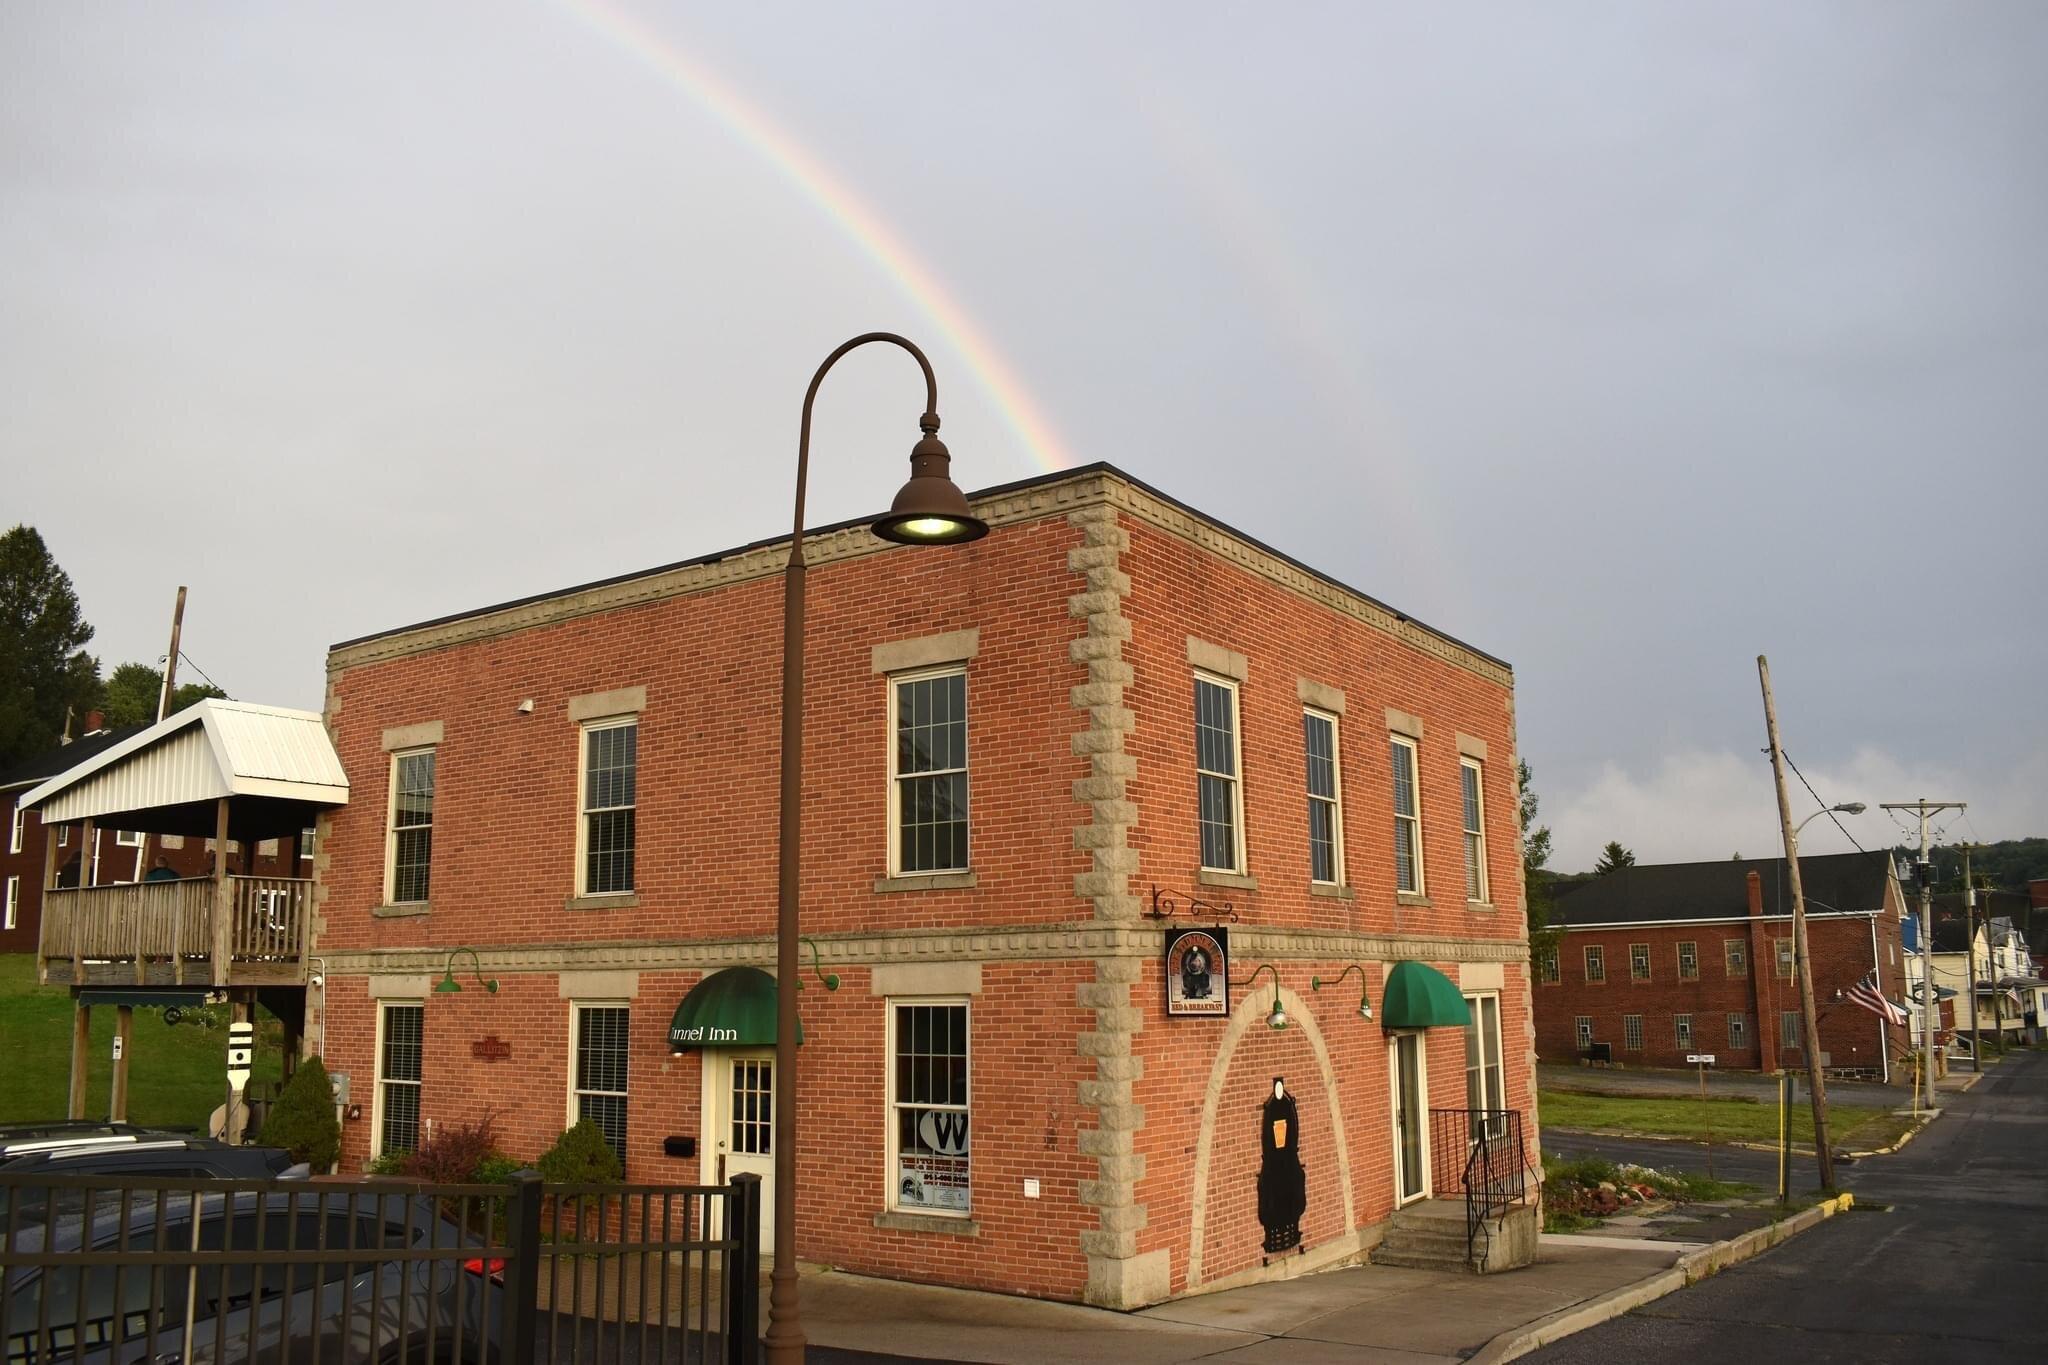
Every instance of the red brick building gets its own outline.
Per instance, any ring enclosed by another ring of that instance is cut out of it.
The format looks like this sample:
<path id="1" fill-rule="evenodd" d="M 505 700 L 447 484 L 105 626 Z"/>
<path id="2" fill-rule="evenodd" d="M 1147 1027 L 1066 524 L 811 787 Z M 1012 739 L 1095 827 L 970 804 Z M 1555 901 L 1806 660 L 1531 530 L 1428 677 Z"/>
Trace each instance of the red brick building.
<path id="1" fill-rule="evenodd" d="M 990 536 L 958 550 L 891 548 L 858 527 L 810 533 L 802 922 L 819 964 L 802 995 L 800 1256 L 857 1271 L 1123 1306 L 1354 1256 L 1374 1245 L 1399 1202 L 1458 1187 L 1459 1171 L 1432 1169 L 1431 1110 L 1514 1109 L 1535 1159 L 1527 950 L 1518 843 L 1512 674 L 1507 666 L 1101 465 L 975 495 Z M 494 1114 L 506 1150 L 531 1159 L 579 1115 L 600 1123 L 639 1182 L 769 1175 L 770 1040 L 750 1025 L 774 950 L 782 544 L 769 543 L 347 642 L 330 652 L 327 722 L 354 795 L 320 830 L 317 947 L 325 978 L 325 1062 L 352 1080 L 344 1164 L 427 1139 L 434 1126 Z M 434 992 L 457 947 L 456 974 L 461 994 Z"/>
<path id="2" fill-rule="evenodd" d="M 1806 1066 L 1797 1019 L 1801 1004 L 1792 943 L 1791 902 L 1783 858 L 1626 867 L 1571 889 L 1558 899 L 1550 917 L 1564 931 L 1558 949 L 1538 960 L 1535 1020 L 1538 1053 L 1547 1062 L 1593 1057 L 1619 1064 L 1682 1067 L 1688 1054 L 1712 1053 L 1718 1067 L 1768 1070 Z M 1800 858 L 1820 1041 L 1826 1070 L 1888 1078 L 1891 1058 L 1908 1056 L 1906 1030 L 1847 1000 L 1845 993 L 1870 972 L 1884 997 L 1903 1004 L 1905 983 L 1899 925 L 1905 906 L 1888 856 L 1877 852 Z"/>
<path id="3" fill-rule="evenodd" d="M 7 839 L 0 852 L 0 954 L 37 952 L 44 884 L 48 869 L 45 831 L 36 811 L 19 808 L 20 799 L 39 784 L 79 765 L 140 732 L 145 727 L 103 728 L 98 712 L 88 713 L 83 736 L 0 772 L 0 806 L 7 820 Z M 88 847 L 74 831 L 59 825 L 55 876 L 61 886 L 98 886 L 138 881 L 160 858 L 177 878 L 204 876 L 215 841 L 176 835 L 148 835 L 111 828 L 95 830 Z M 301 876 L 311 874 L 310 841 L 301 840 L 303 872 L 289 867 L 292 851 L 271 839 L 258 843 L 254 868 L 243 868 L 240 843 L 230 840 L 229 857 L 233 869 L 269 876 Z"/>

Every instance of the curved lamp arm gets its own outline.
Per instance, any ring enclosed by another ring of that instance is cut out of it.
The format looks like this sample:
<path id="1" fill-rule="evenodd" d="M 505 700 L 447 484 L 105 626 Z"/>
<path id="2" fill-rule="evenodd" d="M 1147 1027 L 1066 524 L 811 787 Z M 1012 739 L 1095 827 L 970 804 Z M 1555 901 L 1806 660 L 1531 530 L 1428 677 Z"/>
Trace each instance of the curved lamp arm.
<path id="1" fill-rule="evenodd" d="M 1326 985 L 1334 986 L 1339 985 L 1353 973 L 1357 973 L 1361 982 L 1361 994 L 1358 1011 L 1362 1017 L 1369 1020 L 1373 1017 L 1368 997 L 1368 989 L 1363 964 L 1352 963 L 1335 979 L 1326 981 L 1319 977 L 1312 977 L 1312 991 L 1319 991 Z"/>
<path id="2" fill-rule="evenodd" d="M 1267 1018 L 1268 1025 L 1275 1030 L 1285 1029 L 1289 1021 L 1280 999 L 1281 982 L 1276 967 L 1269 963 L 1262 963 L 1256 967 L 1250 976 L 1239 982 L 1226 982 L 1231 986 L 1248 990 L 1263 972 L 1271 972 L 1275 982 L 1273 1004 Z"/>
<path id="3" fill-rule="evenodd" d="M 801 563 L 809 451 L 814 399 L 827 373 L 847 353 L 868 343 L 885 342 L 901 347 L 917 361 L 924 375 L 927 391 L 926 408 L 919 425 L 928 437 L 939 430 L 935 375 L 928 359 L 919 347 L 900 335 L 884 332 L 869 332 L 848 340 L 832 351 L 816 371 L 803 400 L 801 416 L 791 563 Z"/>

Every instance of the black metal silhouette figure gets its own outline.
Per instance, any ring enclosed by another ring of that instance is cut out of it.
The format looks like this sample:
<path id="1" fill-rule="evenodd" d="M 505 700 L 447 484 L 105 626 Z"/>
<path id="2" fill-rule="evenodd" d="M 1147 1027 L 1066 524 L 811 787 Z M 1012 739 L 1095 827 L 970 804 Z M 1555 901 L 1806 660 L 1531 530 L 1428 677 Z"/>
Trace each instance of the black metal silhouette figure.
<path id="1" fill-rule="evenodd" d="M 1299 1159 L 1299 1120 L 1295 1101 L 1286 1091 L 1283 1077 L 1274 1077 L 1272 1094 L 1262 1106 L 1261 1135 L 1262 1160 L 1258 1180 L 1258 1215 L 1265 1232 L 1263 1248 L 1267 1256 L 1299 1246 L 1301 1239 L 1299 1221 L 1305 1209 L 1305 1170 Z"/>

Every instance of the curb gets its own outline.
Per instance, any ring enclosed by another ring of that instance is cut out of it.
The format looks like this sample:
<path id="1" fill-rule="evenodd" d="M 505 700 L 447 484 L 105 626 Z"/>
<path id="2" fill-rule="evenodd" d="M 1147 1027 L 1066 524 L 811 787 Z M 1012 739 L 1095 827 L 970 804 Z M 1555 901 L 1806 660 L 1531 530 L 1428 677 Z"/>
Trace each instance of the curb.
<path id="1" fill-rule="evenodd" d="M 1598 1298 L 1499 1335 L 1468 1359 L 1471 1365 L 1501 1365 L 1571 1335 L 1613 1319 L 1757 1255 L 1853 1206 L 1854 1194 L 1846 1192 L 1792 1217 L 1682 1256 L 1673 1267 Z"/>
<path id="2" fill-rule="evenodd" d="M 1893 1143 L 1881 1148 L 1864 1151 L 1839 1152 L 1837 1156 L 1858 1159 L 1893 1154 L 1905 1146 L 1929 1126 L 1943 1111 L 1939 1109 L 1929 1109 L 1920 1115 L 1917 1123 Z"/>

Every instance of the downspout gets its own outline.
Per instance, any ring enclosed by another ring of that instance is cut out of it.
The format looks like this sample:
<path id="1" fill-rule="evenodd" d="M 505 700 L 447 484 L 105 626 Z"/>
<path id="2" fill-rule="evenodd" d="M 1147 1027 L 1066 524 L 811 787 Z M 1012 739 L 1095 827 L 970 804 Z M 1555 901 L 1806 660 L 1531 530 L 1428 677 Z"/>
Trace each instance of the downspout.
<path id="1" fill-rule="evenodd" d="M 1877 1020 L 1879 1031 L 1879 1053 L 1881 1061 L 1881 1081 L 1889 1085 L 1889 1055 L 1888 1020 L 1881 1016 Z M 1873 964 L 1873 979 L 1879 994 L 1883 996 L 1882 964 L 1879 955 L 1876 931 L 1877 916 L 1873 914 L 1870 921 L 1870 929 Z"/>

